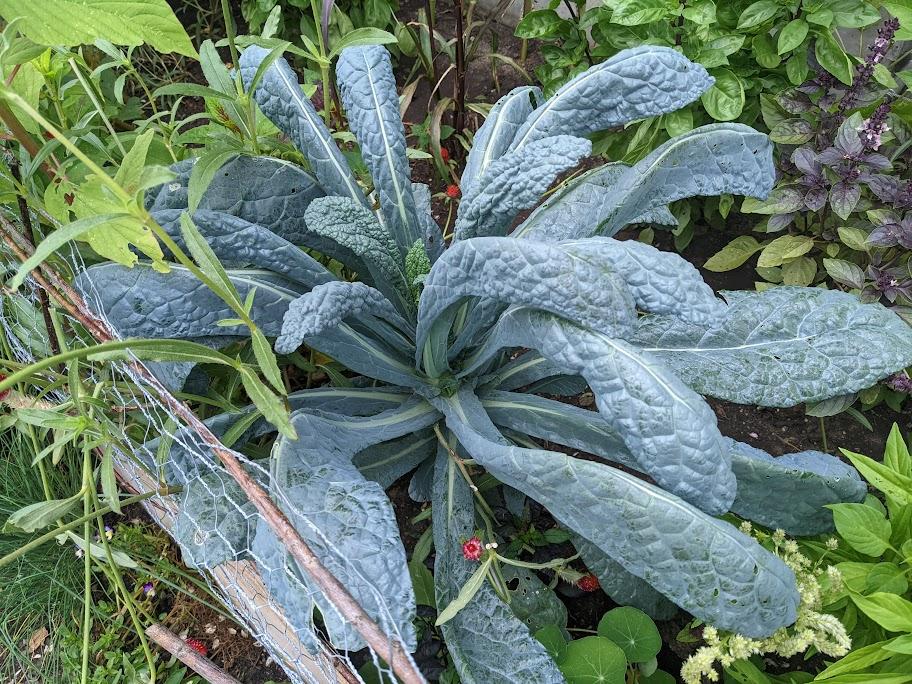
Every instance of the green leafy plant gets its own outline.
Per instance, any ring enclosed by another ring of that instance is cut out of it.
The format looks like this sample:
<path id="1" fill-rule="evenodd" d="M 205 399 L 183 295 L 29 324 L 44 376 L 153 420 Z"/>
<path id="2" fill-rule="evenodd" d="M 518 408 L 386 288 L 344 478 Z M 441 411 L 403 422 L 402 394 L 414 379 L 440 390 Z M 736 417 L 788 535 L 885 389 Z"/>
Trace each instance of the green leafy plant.
<path id="1" fill-rule="evenodd" d="M 599 622 L 596 635 L 567 640 L 568 633 L 554 625 L 549 625 L 535 632 L 535 638 L 541 642 L 558 665 L 567 684 L 584 684 L 595 681 L 611 684 L 630 684 L 638 682 L 660 684 L 675 681 L 671 675 L 658 669 L 656 657 L 661 649 L 662 641 L 656 625 L 646 613 L 633 607 L 619 607 L 606 612 Z"/>
<path id="2" fill-rule="evenodd" d="M 713 83 L 706 71 L 667 47 L 644 47 L 623 52 L 573 80 L 546 102 L 526 87 L 508 94 L 493 108 L 469 155 L 452 243 L 446 247 L 430 215 L 427 188 L 411 184 L 391 62 L 381 46 L 344 49 L 337 67 L 341 98 L 374 186 L 367 196 L 288 66 L 281 58 L 260 70 L 270 51 L 250 46 L 240 58 L 241 73 L 263 113 L 300 148 L 309 171 L 273 159 L 239 156 L 214 175 L 191 218 L 187 186 L 180 176 L 146 195 L 146 207 L 175 244 L 185 243 L 221 290 L 230 286 L 280 355 L 294 355 L 304 343 L 348 369 L 333 386 L 293 391 L 286 397 L 294 417 L 269 458 L 269 487 L 299 532 L 382 628 L 413 649 L 415 596 L 397 524 L 383 488 L 412 471 L 411 494 L 432 502 L 435 594 L 441 631 L 460 676 L 489 682 L 508 661 L 515 681 L 561 681 L 560 669 L 510 609 L 498 569 L 526 561 L 497 558 L 497 526 L 473 484 L 482 469 L 507 489 L 538 501 L 570 532 L 583 560 L 609 595 L 654 615 L 671 614 L 677 604 L 710 623 L 760 638 L 794 621 L 799 601 L 793 573 L 781 560 L 716 515 L 728 511 L 798 534 L 820 533 L 833 525 L 825 504 L 862 499 L 864 487 L 854 470 L 830 456 L 812 451 L 775 459 L 757 449 L 723 438 L 701 393 L 745 403 L 786 406 L 862 389 L 911 361 L 912 333 L 895 314 L 845 293 L 803 288 L 729 294 L 723 303 L 682 258 L 609 236 L 645 215 L 666 216 L 668 201 L 719 192 L 764 196 L 773 184 L 771 147 L 766 137 L 745 126 L 719 123 L 671 140 L 633 167 L 610 163 L 567 182 L 508 236 L 513 219 L 592 149 L 584 135 L 676 109 L 695 100 Z M 335 647 L 361 649 L 362 638 L 290 562 L 268 526 L 217 522 L 238 511 L 229 478 L 201 472 L 179 445 L 173 445 L 165 477 L 216 495 L 188 497 L 214 513 L 199 520 L 196 536 L 180 540 L 204 568 L 247 553 L 257 561 L 270 592 L 284 606 L 303 643 L 318 648 L 312 616 L 316 608 Z M 219 348 L 249 334 L 230 307 L 188 268 L 174 264 L 166 274 L 145 265 L 102 264 L 80 274 L 77 281 L 122 335 L 203 340 Z M 273 429 L 252 408 L 209 418 L 210 429 L 240 445 Z M 598 414 L 539 396 L 577 392 L 586 382 L 593 389 Z M 360 281 L 344 281 L 296 244 L 344 264 Z M 536 438 L 594 453 L 594 462 L 540 448 Z M 606 462 L 622 463 L 654 479 L 654 485 Z M 179 388 L 189 370 L 186 365 L 168 378 Z"/>
<path id="3" fill-rule="evenodd" d="M 834 587 L 836 591 L 825 609 L 837 616 L 849 628 L 854 647 L 851 653 L 829 665 L 816 679 L 823 681 L 839 681 L 840 677 L 865 675 L 868 681 L 889 681 L 890 676 L 906 675 L 912 663 L 912 593 L 909 586 L 909 574 L 912 567 L 912 458 L 898 426 L 894 425 L 887 441 L 882 462 L 843 449 L 843 454 L 856 466 L 879 496 L 868 496 L 863 503 L 831 504 L 838 534 L 838 550 L 831 550 L 835 543 L 805 543 L 811 553 L 822 555 L 828 551 L 838 573 Z"/>
<path id="4" fill-rule="evenodd" d="M 758 289 L 781 285 L 826 285 L 857 294 L 864 301 L 881 301 L 912 324 L 912 276 L 909 271 L 912 254 L 912 192 L 906 179 L 909 165 L 907 152 L 911 143 L 909 99 L 897 94 L 898 84 L 883 66 L 900 23 L 890 19 L 880 28 L 863 63 L 858 66 L 853 85 L 847 88 L 827 73 L 820 72 L 813 80 L 779 95 L 764 108 L 764 116 L 772 129 L 771 138 L 781 145 L 779 182 L 766 200 L 746 199 L 740 210 L 768 217 L 753 229 L 765 236 L 741 235 L 705 262 L 706 269 L 726 272 L 757 256 Z M 912 387 L 908 374 L 902 371 L 882 384 L 858 394 L 865 409 L 885 401 L 897 411 Z M 856 398 L 853 394 L 828 407 L 811 408 L 815 415 L 829 415 L 850 406 Z"/>
<path id="5" fill-rule="evenodd" d="M 718 2 L 711 0 L 622 0 L 600 3 L 564 2 L 571 15 L 565 19 L 555 11 L 561 3 L 555 0 L 547 7 L 528 13 L 515 29 L 518 36 L 544 42 L 539 48 L 545 62 L 534 71 L 548 94 L 589 66 L 613 57 L 618 51 L 645 43 L 672 47 L 707 69 L 716 81 L 690 106 L 626 125 L 622 131 L 603 132 L 594 138 L 594 152 L 629 163 L 639 160 L 664 141 L 712 121 L 738 121 L 763 130 L 767 124 L 763 112 L 780 92 L 803 83 L 816 68 L 822 68 L 847 84 L 852 84 L 852 66 L 857 59 L 847 52 L 839 32 L 868 26 L 880 20 L 879 10 L 865 0 L 770 0 Z M 731 209 L 730 195 L 673 206 L 675 246 L 680 251 L 688 246 L 700 221 L 723 227 Z"/>

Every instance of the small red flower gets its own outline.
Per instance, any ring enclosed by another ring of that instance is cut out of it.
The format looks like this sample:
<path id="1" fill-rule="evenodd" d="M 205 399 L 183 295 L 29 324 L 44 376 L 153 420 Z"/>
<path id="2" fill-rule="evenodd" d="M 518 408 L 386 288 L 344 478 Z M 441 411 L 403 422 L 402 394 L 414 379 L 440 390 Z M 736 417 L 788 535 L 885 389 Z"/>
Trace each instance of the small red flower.
<path id="1" fill-rule="evenodd" d="M 194 638 L 188 638 L 184 641 L 190 648 L 205 657 L 208 653 L 208 649 L 204 643 L 198 639 Z"/>
<path id="2" fill-rule="evenodd" d="M 448 150 L 444 147 L 442 147 L 440 152 L 441 156 L 442 159 L 445 163 L 449 161 L 450 156 Z"/>
<path id="3" fill-rule="evenodd" d="M 595 591 L 600 587 L 599 582 L 596 576 L 590 573 L 584 576 L 578 580 L 577 585 L 578 588 L 585 592 L 591 592 Z"/>
<path id="4" fill-rule="evenodd" d="M 462 544 L 462 551 L 464 556 L 467 560 L 476 561 L 480 560 L 484 550 L 482 542 L 477 536 L 473 536 Z"/>
<path id="5" fill-rule="evenodd" d="M 460 190 L 459 185 L 451 184 L 447 186 L 445 193 L 448 197 L 452 199 L 456 199 L 460 197 Z"/>

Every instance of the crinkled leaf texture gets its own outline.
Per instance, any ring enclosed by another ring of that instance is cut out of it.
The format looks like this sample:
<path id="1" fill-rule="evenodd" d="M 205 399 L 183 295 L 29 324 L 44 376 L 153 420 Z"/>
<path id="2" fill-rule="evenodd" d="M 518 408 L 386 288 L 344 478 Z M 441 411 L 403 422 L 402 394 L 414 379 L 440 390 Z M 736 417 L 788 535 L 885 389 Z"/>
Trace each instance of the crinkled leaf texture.
<path id="1" fill-rule="evenodd" d="M 774 529 L 781 528 L 791 535 L 808 536 L 834 531 L 832 512 L 823 506 L 839 502 L 861 502 L 867 493 L 867 486 L 853 467 L 828 454 L 815 451 L 805 451 L 774 458 L 761 449 L 729 439 L 732 456 L 732 466 L 738 482 L 737 496 L 731 510 L 740 516 Z"/>
<path id="2" fill-rule="evenodd" d="M 224 164 L 214 176 L 203 194 L 197 209 L 230 214 L 260 226 L 294 244 L 304 244 L 308 233 L 304 219 L 305 209 L 313 199 L 324 196 L 325 192 L 311 175 L 290 162 L 269 157 L 238 156 Z M 192 168 L 199 158 L 191 158 L 169 167 L 178 177 L 146 193 L 145 208 L 154 213 L 176 210 L 169 214 L 163 214 L 163 227 L 173 227 L 172 235 L 179 234 L 178 218 L 180 211 L 188 209 L 188 186 Z"/>
<path id="3" fill-rule="evenodd" d="M 618 171 L 615 165 L 606 165 L 574 181 L 531 216 L 516 232 L 517 237 L 558 240 L 586 237 L 598 233 L 611 237 L 626 225 L 640 220 L 648 213 L 678 199 L 727 193 L 766 198 L 775 180 L 771 144 L 767 136 L 741 124 L 715 124 L 701 127 L 669 140 L 632 167 Z"/>
<path id="4" fill-rule="evenodd" d="M 514 446 L 497 431 L 470 390 L 465 390 L 437 404 L 447 415 L 447 423 L 469 455 L 501 481 L 542 503 L 559 522 L 589 541 L 632 574 L 643 579 L 667 597 L 696 616 L 716 626 L 759 638 L 795 621 L 799 599 L 793 573 L 782 561 L 731 525 L 710 516 L 665 491 L 638 478 L 602 464 L 575 459 L 556 452 Z"/>
<path id="5" fill-rule="evenodd" d="M 464 195 L 458 209 L 455 233 L 456 240 L 479 236 L 502 235 L 506 233 L 516 215 L 522 210 L 532 207 L 560 174 L 572 168 L 591 152 L 591 142 L 585 139 L 566 135 L 554 135 L 531 143 L 521 150 L 510 152 L 492 162 Z"/>
<path id="6" fill-rule="evenodd" d="M 557 684 L 566 681 L 544 648 L 529 632 L 528 628 L 497 595 L 486 582 L 466 606 L 440 628 L 461 681 L 465 684 L 487 684 L 520 682 L 532 684 Z M 441 447 L 438 451 L 434 472 L 433 499 L 433 532 L 436 552 L 434 574 L 437 604 L 441 609 L 452 601 L 478 566 L 462 557 L 461 545 L 476 529 L 472 492 L 447 451 Z"/>
<path id="7" fill-rule="evenodd" d="M 644 580 L 630 573 L 596 546 L 578 535 L 574 535 L 573 542 L 587 568 L 597 576 L 601 589 L 617 603 L 626 606 L 633 606 L 640 609 L 656 620 L 668 620 L 677 612 L 677 607 Z"/>
<path id="8" fill-rule="evenodd" d="M 326 197 L 313 201 L 306 212 L 307 222 L 311 230 L 332 244 L 327 253 L 362 274 L 362 278 L 367 280 L 394 302 L 399 302 L 404 311 L 408 309 L 409 294 L 402 263 L 395 240 L 372 212 L 352 200 L 342 197 Z"/>
<path id="9" fill-rule="evenodd" d="M 528 118 L 535 107 L 542 103 L 542 95 L 539 88 L 532 86 L 522 86 L 512 90 L 498 100 L 491 109 L 482 125 L 475 134 L 461 178 L 463 193 L 470 193 L 476 181 L 488 168 L 491 164 L 505 154 L 519 129 Z"/>
<path id="10" fill-rule="evenodd" d="M 76 285 L 123 337 L 173 338 L 192 339 L 201 337 L 250 336 L 246 326 L 219 326 L 218 321 L 236 317 L 231 308 L 184 267 L 172 266 L 168 273 L 160 273 L 145 264 L 127 268 L 110 262 L 91 267 L 77 276 Z M 288 307 L 301 293 L 301 289 L 285 279 L 266 271 L 228 270 L 230 279 L 243 300 L 252 289 L 256 289 L 252 319 L 267 336 L 279 335 L 282 320 Z"/>
<path id="11" fill-rule="evenodd" d="M 279 57 L 265 71 L 253 94 L 254 98 L 262 111 L 278 128 L 290 138 L 307 159 L 321 187 L 330 194 L 347 197 L 367 206 L 367 201 L 345 159 L 322 120 L 311 103 L 304 95 L 293 71 L 284 58 Z M 244 50 L 240 58 L 240 68 L 245 84 L 249 87 L 261 62 L 268 56 L 269 50 L 253 45 Z"/>
<path id="12" fill-rule="evenodd" d="M 664 487 L 704 510 L 714 513 L 727 511 L 735 495 L 735 479 L 730 467 L 730 459 L 717 428 L 715 416 L 707 404 L 654 358 L 635 349 L 625 342 L 546 314 L 520 308 L 512 310 L 501 318 L 485 345 L 472 359 L 467 371 L 483 363 L 503 348 L 524 347 L 536 349 L 545 358 L 568 373 L 582 375 L 592 388 L 602 416 L 621 438 L 641 471 L 647 473 Z"/>
<path id="13" fill-rule="evenodd" d="M 564 85 L 552 97 L 537 108 L 516 134 L 510 149 L 517 150 L 537 140 L 558 134 L 582 136 L 599 131 L 622 126 L 629 122 L 677 110 L 695 100 L 713 84 L 713 80 L 701 66 L 690 61 L 680 53 L 670 48 L 654 46 L 645 46 L 621 51 L 611 58 L 587 70 Z"/>
<path id="14" fill-rule="evenodd" d="M 265 269 L 286 277 L 307 288 L 335 280 L 335 276 L 319 262 L 295 245 L 264 227 L 228 213 L 205 210 L 198 210 L 193 216 L 193 223 L 212 249 L 219 261 L 226 267 Z M 184 210 L 171 209 L 152 212 L 153 218 L 160 223 L 181 248 L 187 251 L 180 229 L 179 219 Z M 310 233 L 304 241 L 313 245 L 316 241 Z"/>
<path id="15" fill-rule="evenodd" d="M 180 501 L 179 512 L 175 519 L 172 534 L 181 547 L 184 562 L 193 567 L 210 570 L 224 562 L 243 559 L 247 556 L 256 526 L 257 512 L 254 505 L 231 476 L 217 469 L 187 481 L 179 497 Z M 264 480 L 259 470 L 251 469 L 251 474 L 259 480 Z"/>
<path id="16" fill-rule="evenodd" d="M 410 326 L 380 292 L 360 282 L 347 282 L 335 281 L 316 287 L 310 292 L 292 302 L 283 319 L 282 330 L 276 342 L 275 349 L 280 353 L 292 353 L 306 338 L 319 335 L 327 329 L 337 327 L 344 318 L 370 315 L 384 319 L 406 333 L 410 335 Z"/>
<path id="17" fill-rule="evenodd" d="M 392 507 L 380 485 L 364 478 L 352 462 L 352 456 L 373 444 L 402 436 L 429 426 L 438 420 L 437 412 L 425 402 L 412 400 L 397 408 L 369 417 L 350 417 L 313 410 L 296 412 L 291 418 L 299 439 L 280 439 L 275 448 L 272 467 L 273 492 L 277 502 L 326 567 L 348 588 L 366 611 L 388 634 L 397 635 L 411 651 L 415 646 L 414 628 L 415 600 L 405 555 Z M 365 643 L 353 626 L 345 622 L 326 597 L 312 586 L 310 595 L 320 609 L 334 645 L 345 650 L 359 650 Z M 310 614 L 290 616 L 299 630 L 309 629 L 311 620 Z M 305 586 L 311 586 L 305 570 L 298 568 L 298 581 Z M 280 582 L 270 589 L 289 590 Z M 300 597 L 291 604 L 305 603 Z"/>
<path id="18" fill-rule="evenodd" d="M 761 293 L 745 292 L 734 298 L 722 317 L 710 325 L 699 325 L 668 316 L 644 316 L 632 342 L 674 371 L 687 384 L 700 393 L 743 404 L 786 407 L 865 389 L 893 372 L 912 364 L 912 337 L 908 326 L 896 314 L 877 304 L 863 304 L 852 294 L 817 288 L 776 287 Z"/>
<path id="19" fill-rule="evenodd" d="M 480 297 L 506 304 L 523 304 L 561 315 L 582 325 L 617 336 L 627 335 L 635 322 L 633 299 L 608 263 L 597 254 L 581 256 L 566 246 L 503 238 L 490 237 L 465 240 L 450 247 L 432 268 L 425 281 L 419 308 L 417 349 L 436 367 L 445 363 L 448 333 L 459 306 L 468 297 Z M 426 368 L 432 375 L 436 369 Z"/>
<path id="20" fill-rule="evenodd" d="M 343 49 L 336 66 L 339 89 L 351 128 L 358 140 L 361 154 L 371 174 L 380 203 L 380 210 L 402 257 L 421 235 L 411 184 L 404 129 L 399 112 L 399 101 L 389 53 L 383 46 L 373 45 L 352 47 Z"/>
<path id="21" fill-rule="evenodd" d="M 785 288 L 718 299 L 684 260 L 640 244 L 609 239 L 621 227 L 635 221 L 673 222 L 667 203 L 695 195 L 726 193 L 764 197 L 774 179 L 767 137 L 741 125 L 713 125 L 675 138 L 632 167 L 611 163 L 569 182 L 507 238 L 518 211 L 534 206 L 548 186 L 589 152 L 588 133 L 671 111 L 694 100 L 713 82 L 703 69 L 669 48 L 649 46 L 625 51 L 577 77 L 544 104 L 535 89 L 517 89 L 500 101 L 478 134 L 464 177 L 456 241 L 446 252 L 426 186 L 411 184 L 389 60 L 379 47 L 346 50 L 339 64 L 342 97 L 374 184 L 367 196 L 284 60 L 267 67 L 253 97 L 265 115 L 293 140 L 309 163 L 307 172 L 274 158 L 236 156 L 215 174 L 193 218 L 214 251 L 232 270 L 228 274 L 243 298 L 255 288 L 252 317 L 287 352 L 303 343 L 342 364 L 349 387 L 318 388 L 288 395 L 299 440 L 280 439 L 271 460 L 271 493 L 309 544 L 387 632 L 413 647 L 414 597 L 393 512 L 382 488 L 413 471 L 408 492 L 417 501 L 433 500 L 437 600 L 442 610 L 476 568 L 462 557 L 458 545 L 475 530 L 472 493 L 431 427 L 446 417 L 450 446 L 501 481 L 509 509 L 519 511 L 528 495 L 575 533 L 582 556 L 612 597 L 663 617 L 677 604 L 713 625 L 764 637 L 794 619 L 798 598 L 789 568 L 735 528 L 710 516 L 731 510 L 797 534 L 828 530 L 832 520 L 821 506 L 862 496 L 857 473 L 820 453 L 775 458 L 721 437 L 713 413 L 694 390 L 744 402 L 784 405 L 850 393 L 912 363 L 912 336 L 895 315 L 843 293 Z M 179 266 L 162 275 L 145 265 L 130 269 L 104 264 L 87 270 L 76 282 L 123 336 L 176 337 L 219 345 L 249 336 L 244 326 L 219 326 L 235 313 Z M 487 585 L 442 629 L 462 682 L 563 682 L 562 674 L 529 630 Z M 308 651 L 319 650 L 312 619 L 317 608 L 333 644 L 359 649 L 363 642 L 259 520 L 251 548 L 271 595 L 284 609 Z M 193 161 L 176 165 L 177 179 L 149 193 L 147 206 L 177 240 Z M 185 431 L 171 446 L 164 478 L 195 489 L 212 468 Z M 258 442 L 274 428 L 249 408 L 206 421 L 218 437 L 238 425 L 237 445 Z M 233 536 L 239 551 L 250 532 L 203 495 L 198 518 Z M 599 411 L 586 411 L 532 393 L 577 393 L 588 381 Z M 250 46 L 241 58 L 241 72 L 248 85 L 268 51 Z M 593 461 L 533 447 L 535 438 L 592 454 Z M 191 561 L 205 566 L 230 557 L 214 541 Z M 321 265 L 330 257 L 364 282 L 346 283 Z M 160 444 L 153 440 L 142 452 L 149 463 Z M 424 287 L 417 311 L 414 287 Z"/>

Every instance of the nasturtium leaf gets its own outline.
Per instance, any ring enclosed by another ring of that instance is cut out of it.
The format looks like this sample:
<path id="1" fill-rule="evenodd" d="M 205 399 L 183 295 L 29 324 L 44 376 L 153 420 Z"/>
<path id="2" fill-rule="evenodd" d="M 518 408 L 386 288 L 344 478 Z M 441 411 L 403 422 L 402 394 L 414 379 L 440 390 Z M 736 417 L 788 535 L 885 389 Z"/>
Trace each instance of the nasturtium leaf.
<path id="1" fill-rule="evenodd" d="M 567 643 L 561 628 L 556 625 L 547 625 L 537 631 L 534 635 L 536 639 L 544 645 L 549 654 L 556 663 L 560 663 L 566 651 Z"/>
<path id="2" fill-rule="evenodd" d="M 589 636 L 569 642 L 559 666 L 568 684 L 624 684 L 627 662 L 623 651 L 609 639 L 599 636 Z"/>
<path id="3" fill-rule="evenodd" d="M 662 642 L 658 629 L 652 619 L 645 613 L 639 609 L 627 606 L 622 606 L 608 611 L 600 620 L 597 627 L 598 635 L 609 639 L 622 649 L 628 661 L 632 663 L 643 663 L 647 662 L 656 656 L 661 648 Z"/>

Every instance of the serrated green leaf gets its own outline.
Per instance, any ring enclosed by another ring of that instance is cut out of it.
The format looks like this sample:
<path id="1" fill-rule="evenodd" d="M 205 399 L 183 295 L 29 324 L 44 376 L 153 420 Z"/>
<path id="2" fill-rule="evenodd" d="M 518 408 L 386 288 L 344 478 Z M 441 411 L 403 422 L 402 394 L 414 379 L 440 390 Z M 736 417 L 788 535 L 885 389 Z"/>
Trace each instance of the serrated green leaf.
<path id="1" fill-rule="evenodd" d="M 888 466 L 862 455 L 841 448 L 842 453 L 846 456 L 872 486 L 897 502 L 901 506 L 912 504 L 912 477 L 900 474 L 896 472 Z"/>
<path id="2" fill-rule="evenodd" d="M 271 392 L 261 380 L 249 369 L 242 366 L 239 370 L 242 383 L 249 397 L 266 419 L 278 429 L 281 434 L 291 439 L 296 439 L 295 431 L 291 423 L 287 408 L 279 397 Z"/>
<path id="3" fill-rule="evenodd" d="M 128 194 L 135 195 L 138 191 L 145 167 L 149 147 L 154 135 L 154 130 L 150 129 L 137 136 L 131 149 L 124 157 L 114 179 Z"/>
<path id="4" fill-rule="evenodd" d="M 103 36 L 112 43 L 120 45 L 137 46 L 146 42 L 160 52 L 173 52 L 191 57 L 197 56 L 189 37 L 165 0 L 42 0 L 38 3 L 31 0 L 0 0 L 0 13 L 8 22 L 17 17 L 21 18 L 18 28 L 27 38 L 46 46 L 92 44 L 98 36 Z"/>
<path id="5" fill-rule="evenodd" d="M 900 475 L 908 477 L 912 476 L 912 457 L 910 457 L 910 453 L 898 424 L 894 423 L 887 439 L 884 455 L 884 464 Z"/>

